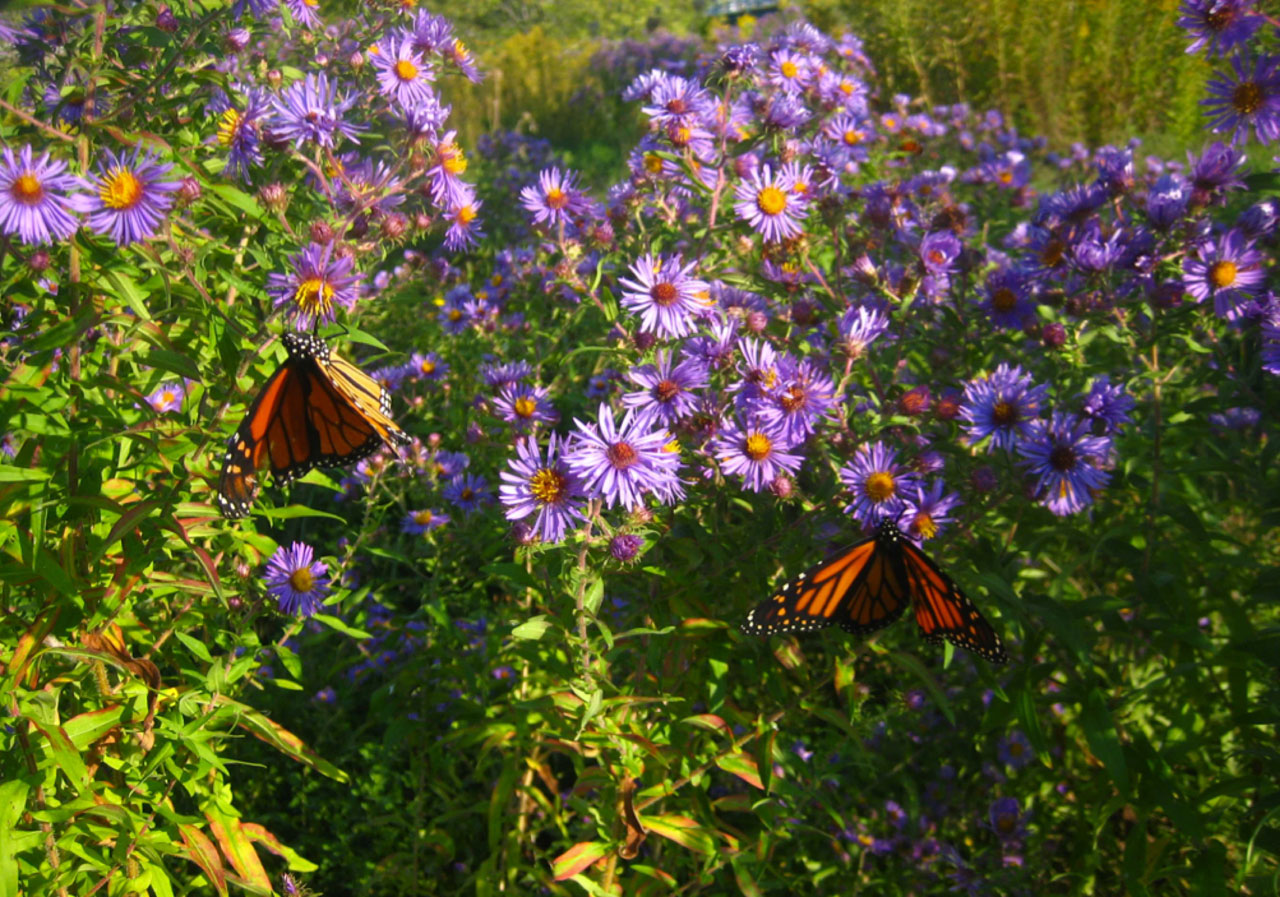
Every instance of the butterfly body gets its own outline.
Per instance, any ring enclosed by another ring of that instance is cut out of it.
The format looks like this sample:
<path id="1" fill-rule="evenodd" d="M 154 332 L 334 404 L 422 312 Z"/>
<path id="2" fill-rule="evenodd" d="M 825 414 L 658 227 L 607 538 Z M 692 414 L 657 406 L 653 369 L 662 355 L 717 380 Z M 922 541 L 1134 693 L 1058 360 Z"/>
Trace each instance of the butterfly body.
<path id="1" fill-rule="evenodd" d="M 854 634 L 863 635 L 877 631 L 898 619 L 910 605 L 922 635 L 931 643 L 941 643 L 944 639 L 997 664 L 1008 659 L 999 635 L 955 583 L 900 531 L 894 520 L 882 520 L 875 534 L 847 547 L 786 583 L 779 591 L 749 612 L 741 627 L 749 635 L 768 635 L 819 630 L 834 625 Z"/>
<path id="2" fill-rule="evenodd" d="M 287 332 L 280 338 L 289 356 L 267 382 L 229 442 L 223 461 L 216 500 L 223 514 L 231 519 L 247 516 L 258 489 L 257 471 L 269 467 L 276 483 L 285 485 L 316 467 L 345 466 L 371 456 L 380 446 L 409 442 L 409 438 L 390 418 L 390 392 L 350 363 L 334 354 L 321 338 L 308 334 Z"/>

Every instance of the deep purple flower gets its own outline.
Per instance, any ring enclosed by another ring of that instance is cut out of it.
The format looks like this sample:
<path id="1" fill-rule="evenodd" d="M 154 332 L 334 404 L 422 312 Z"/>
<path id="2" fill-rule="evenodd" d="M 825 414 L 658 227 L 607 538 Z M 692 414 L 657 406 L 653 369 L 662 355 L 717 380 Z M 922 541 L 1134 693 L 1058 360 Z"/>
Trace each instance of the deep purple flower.
<path id="1" fill-rule="evenodd" d="M 804 457 L 786 450 L 792 447 L 780 422 L 767 422 L 759 418 L 754 418 L 744 425 L 737 421 L 727 422 L 711 442 L 710 449 L 716 456 L 725 475 L 742 475 L 744 488 L 757 492 L 767 488 L 780 473 L 784 472 L 795 475 Z"/>
<path id="2" fill-rule="evenodd" d="M 959 496 L 954 494 L 944 494 L 945 483 L 941 480 L 935 480 L 927 491 L 918 485 L 913 493 L 903 494 L 904 506 L 897 519 L 898 528 L 912 540 L 918 543 L 934 538 L 942 532 L 947 524 L 954 522 L 949 512 L 961 503 Z"/>
<path id="3" fill-rule="evenodd" d="M 997 748 L 997 754 L 1000 762 L 1016 770 L 1024 768 L 1034 759 L 1034 752 L 1028 738 L 1019 730 L 1015 729 L 1007 736 L 1000 739 Z"/>
<path id="4" fill-rule="evenodd" d="M 1131 421 L 1130 412 L 1135 405 L 1135 400 L 1128 395 L 1123 384 L 1112 385 L 1108 377 L 1104 375 L 1094 379 L 1083 401 L 1082 414 L 1093 423 L 1094 432 L 1100 435 L 1109 435 L 1120 431 L 1124 425 Z"/>
<path id="5" fill-rule="evenodd" d="M 989 809 L 989 826 L 1002 843 L 1019 841 L 1025 837 L 1027 833 L 1024 823 L 1028 815 L 1021 813 L 1018 799 L 1011 797 L 1002 797 L 992 802 Z"/>
<path id="6" fill-rule="evenodd" d="M 1264 370 L 1272 374 L 1280 375 L 1280 315 L 1275 315 L 1263 321 L 1261 328 L 1262 344 L 1261 357 L 1261 365 Z"/>
<path id="7" fill-rule="evenodd" d="M 1207 48 L 1209 55 L 1224 55 L 1228 52 L 1247 43 L 1264 21 L 1255 11 L 1256 0 L 1183 0 L 1180 10 L 1181 15 L 1177 24 L 1189 32 L 1194 39 L 1185 50 L 1190 54 Z"/>
<path id="8" fill-rule="evenodd" d="M 629 563 L 635 559 L 644 543 L 644 539 L 640 535 L 632 533 L 616 534 L 609 542 L 609 551 L 613 558 L 622 563 Z"/>
<path id="9" fill-rule="evenodd" d="M 314 321 L 335 321 L 336 305 L 350 310 L 357 300 L 360 275 L 352 273 L 353 259 L 349 256 L 332 258 L 333 243 L 323 244 L 312 243 L 289 259 L 290 269 L 287 273 L 270 273 L 267 279 L 267 293 L 273 297 L 275 306 L 289 306 L 289 313 L 294 317 L 296 330 L 308 330 Z"/>
<path id="10" fill-rule="evenodd" d="M 1148 221 L 1156 228 L 1167 231 L 1184 216 L 1187 210 L 1190 196 L 1189 186 L 1181 175 L 1173 173 L 1166 173 L 1160 177 L 1150 189 L 1146 199 L 1146 212 Z"/>
<path id="11" fill-rule="evenodd" d="M 69 193 L 79 185 L 79 179 L 66 173 L 66 162 L 51 159 L 47 151 L 37 160 L 33 160 L 31 145 L 24 145 L 16 154 L 11 146 L 2 148 L 3 158 L 0 162 L 0 233 L 18 236 L 25 244 L 45 244 L 69 238 L 80 225 L 72 210 L 76 207 Z"/>
<path id="12" fill-rule="evenodd" d="M 450 522 L 450 516 L 430 509 L 423 509 L 409 512 L 402 520 L 401 531 L 408 534 L 421 535 L 445 525 Z"/>
<path id="13" fill-rule="evenodd" d="M 319 611 L 331 588 L 327 578 L 328 567 L 325 563 L 314 560 L 314 552 L 311 546 L 301 542 L 294 542 L 290 548 L 279 547 L 269 560 L 264 578 L 268 592 L 276 598 L 280 612 L 292 616 L 310 617 Z"/>
<path id="14" fill-rule="evenodd" d="M 440 380 L 448 373 L 450 366 L 448 362 L 443 361 L 437 353 L 433 352 L 412 354 L 406 368 L 412 378 L 435 382 Z"/>
<path id="15" fill-rule="evenodd" d="M 681 76 L 660 74 L 653 82 L 649 90 L 649 104 L 642 108 L 655 124 L 664 127 L 671 125 L 682 126 L 698 124 L 713 108 L 714 100 L 709 92 L 694 82 Z"/>
<path id="16" fill-rule="evenodd" d="M 437 452 L 432 460 L 432 467 L 437 479 L 448 479 L 464 471 L 469 465 L 470 459 L 465 453 L 442 450 Z"/>
<path id="17" fill-rule="evenodd" d="M 934 231 L 926 235 L 920 243 L 920 256 L 927 272 L 937 275 L 950 273 L 963 248 L 963 244 L 950 229 Z"/>
<path id="18" fill-rule="evenodd" d="M 858 358 L 862 356 L 871 343 L 888 329 L 889 322 L 879 311 L 864 306 L 850 309 L 841 317 L 839 324 L 840 346 L 851 358 Z"/>
<path id="19" fill-rule="evenodd" d="M 1103 488 L 1110 479 L 1110 472 L 1100 467 L 1107 459 L 1111 449 L 1111 438 L 1090 435 L 1090 422 L 1069 414 L 1054 412 L 1051 422 L 1036 421 L 1029 436 L 1018 443 L 1017 447 L 1029 472 L 1037 477 L 1036 494 L 1051 512 L 1062 517 L 1075 513 L 1092 503 L 1092 491 Z"/>
<path id="20" fill-rule="evenodd" d="M 914 494 L 920 485 L 919 475 L 896 462 L 897 451 L 878 441 L 861 445 L 853 460 L 842 467 L 839 473 L 841 481 L 853 493 L 853 501 L 844 509 L 868 528 L 875 526 L 885 517 L 898 517 L 905 506 L 905 496 Z"/>
<path id="21" fill-rule="evenodd" d="M 1198 158 L 1189 153 L 1189 178 L 1194 189 L 1204 203 L 1209 202 L 1217 193 L 1244 188 L 1243 170 L 1248 160 L 1244 152 L 1229 144 L 1215 142 L 1206 148 L 1203 154 Z"/>
<path id="22" fill-rule="evenodd" d="M 358 132 L 364 128 L 345 121 L 344 116 L 356 103 L 359 98 L 356 94 L 340 95 L 336 81 L 331 83 L 326 74 L 310 75 L 289 85 L 273 103 L 275 114 L 269 127 L 280 140 L 293 140 L 296 149 L 310 141 L 322 147 L 333 148 L 340 136 L 358 143 Z"/>
<path id="23" fill-rule="evenodd" d="M 1232 143 L 1242 143 L 1247 137 L 1247 130 L 1252 127 L 1258 141 L 1265 144 L 1280 138 L 1280 60 L 1273 56 L 1261 55 L 1251 60 L 1242 54 L 1230 58 L 1232 73 L 1220 72 L 1207 84 L 1208 98 L 1201 102 L 1210 118 L 1210 129 L 1217 133 L 1229 132 Z"/>
<path id="24" fill-rule="evenodd" d="M 1240 229 L 1232 229 L 1217 239 L 1204 239 L 1195 248 L 1195 256 L 1188 254 L 1183 260 L 1184 283 L 1187 293 L 1199 303 L 1212 297 L 1217 316 L 1230 320 L 1240 317 L 1260 289 L 1266 274 L 1265 257 Z"/>
<path id="25" fill-rule="evenodd" d="M 486 480 L 479 475 L 464 473 L 451 479 L 444 488 L 442 494 L 444 499 L 455 505 L 465 513 L 470 514 L 491 501 L 492 497 Z"/>
<path id="26" fill-rule="evenodd" d="M 656 364 L 634 368 L 628 375 L 630 380 L 644 389 L 624 394 L 622 400 L 624 406 L 638 411 L 639 423 L 645 425 L 660 424 L 671 429 L 676 422 L 692 414 L 697 405 L 698 395 L 695 391 L 708 384 L 708 373 L 700 358 L 688 358 L 673 367 L 677 353 L 658 351 L 655 357 Z"/>
<path id="27" fill-rule="evenodd" d="M 607 404 L 599 405 L 597 423 L 591 424 L 575 419 L 577 427 L 573 449 L 564 458 L 570 469 L 580 477 L 588 494 L 602 496 L 608 508 L 620 503 L 629 508 L 642 504 L 645 493 L 653 492 L 661 498 L 680 492 L 677 475 L 680 464 L 679 454 L 668 449 L 670 437 L 664 429 L 653 430 L 639 421 L 633 411 L 627 411 L 619 426 Z"/>
<path id="28" fill-rule="evenodd" d="M 988 276 L 985 286 L 986 298 L 978 307 L 987 314 L 994 325 L 999 328 L 1020 330 L 1028 323 L 1034 320 L 1035 312 L 1026 280 L 1013 268 L 999 268 Z"/>
<path id="29" fill-rule="evenodd" d="M 1048 389 L 1047 385 L 1033 386 L 1031 376 L 1023 372 L 1020 366 L 1011 367 L 1003 362 L 992 375 L 967 382 L 959 416 L 966 422 L 966 432 L 971 443 L 977 443 L 990 436 L 989 450 L 1013 448 L 1019 440 L 1027 436 L 1040 411 L 1040 404 L 1044 399 Z"/>
<path id="30" fill-rule="evenodd" d="M 775 176 L 770 167 L 766 165 L 754 171 L 735 188 L 735 196 L 738 201 L 735 207 L 738 216 L 763 236 L 766 242 L 777 242 L 800 235 L 803 231 L 802 220 L 807 216 L 808 202 L 806 196 L 794 192 L 792 182 L 779 174 Z"/>
<path id="31" fill-rule="evenodd" d="M 555 434 L 551 434 L 545 459 L 533 438 L 521 438 L 516 442 L 517 457 L 508 461 L 509 470 L 501 472 L 500 498 L 508 520 L 519 520 L 537 512 L 532 530 L 542 542 L 557 543 L 563 540 L 566 530 L 574 521 L 582 519 L 583 491 L 578 478 L 559 457 L 562 446 Z"/>
<path id="32" fill-rule="evenodd" d="M 71 200 L 73 207 L 88 216 L 87 226 L 96 233 L 110 235 L 120 247 L 151 238 L 164 219 L 174 200 L 168 195 L 181 187 L 181 180 L 165 180 L 172 168 L 172 164 L 163 163 L 150 153 L 138 148 L 131 155 L 106 150 L 99 164 L 97 176 L 84 179 L 83 184 L 88 193 L 79 194 Z"/>
<path id="33" fill-rule="evenodd" d="M 640 316 L 642 330 L 663 337 L 682 337 L 694 332 L 694 316 L 710 304 L 708 283 L 691 276 L 697 265 L 696 260 L 683 265 L 680 255 L 655 257 L 647 254 L 629 267 L 634 279 L 619 278 L 619 283 L 625 289 L 620 302 L 623 306 Z"/>
<path id="34" fill-rule="evenodd" d="M 245 108 L 241 110 L 230 104 L 220 114 L 217 132 L 217 143 L 228 153 L 223 174 L 229 177 L 248 181 L 251 169 L 262 164 L 261 132 L 265 119 L 271 108 L 271 101 L 267 94 L 260 90 L 249 90 L 245 100 Z"/>

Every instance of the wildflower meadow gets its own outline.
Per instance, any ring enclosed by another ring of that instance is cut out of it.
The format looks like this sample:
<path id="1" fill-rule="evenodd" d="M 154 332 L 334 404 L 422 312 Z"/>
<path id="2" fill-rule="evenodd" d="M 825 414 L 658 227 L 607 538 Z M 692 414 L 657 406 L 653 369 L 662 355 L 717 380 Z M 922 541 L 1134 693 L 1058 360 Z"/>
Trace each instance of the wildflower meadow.
<path id="1" fill-rule="evenodd" d="M 474 98 L 494 79 L 475 12 L 461 25 L 447 4 L 297 0 L 99 0 L 0 14 L 0 897 L 123 895 L 1205 895 L 1280 894 L 1280 476 L 1271 427 L 1280 411 L 1280 156 L 1280 6 L 1260 0 L 1183 0 L 1155 5 L 1179 37 L 1168 71 L 1196 64 L 1194 143 L 1150 153 L 1142 140 L 1064 144 L 1019 128 L 1020 110 L 973 104 L 963 92 L 927 99 L 887 90 L 870 47 L 827 3 L 730 21 L 687 12 L 678 33 L 656 26 L 578 51 L 587 79 L 557 113 L 599 148 L 588 158 L 540 134 L 518 110 L 492 110 L 522 124 L 479 129 Z"/>

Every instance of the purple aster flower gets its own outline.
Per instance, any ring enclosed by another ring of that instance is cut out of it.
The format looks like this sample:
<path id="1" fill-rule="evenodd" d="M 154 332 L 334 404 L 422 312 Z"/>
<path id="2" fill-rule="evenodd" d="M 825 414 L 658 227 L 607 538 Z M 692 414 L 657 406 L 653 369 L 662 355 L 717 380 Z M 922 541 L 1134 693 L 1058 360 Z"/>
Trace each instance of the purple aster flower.
<path id="1" fill-rule="evenodd" d="M 465 513 L 470 514 L 491 501 L 492 497 L 489 491 L 487 482 L 483 477 L 473 474 L 465 473 L 452 478 L 445 486 L 442 493 L 445 500 L 451 502 Z"/>
<path id="2" fill-rule="evenodd" d="M 763 491 L 781 473 L 796 474 L 804 457 L 787 451 L 791 445 L 781 424 L 752 417 L 745 425 L 737 421 L 727 422 L 709 445 L 719 461 L 725 475 L 739 475 L 743 477 L 743 488 L 756 492 Z"/>
<path id="3" fill-rule="evenodd" d="M 24 145 L 16 155 L 12 147 L 3 147 L 3 158 L 0 162 L 0 233 L 7 235 L 17 234 L 24 244 L 47 244 L 70 237 L 80 225 L 71 211 L 77 206 L 67 194 L 81 183 L 75 176 L 65 173 L 67 163 L 51 159 L 47 151 L 37 160 L 33 160 L 31 145 Z"/>
<path id="4" fill-rule="evenodd" d="M 581 510 L 584 493 L 579 480 L 560 457 L 561 444 L 553 433 L 550 437 L 545 460 L 533 438 L 522 438 L 516 442 L 517 457 L 508 461 L 509 470 L 501 473 L 500 497 L 508 520 L 519 520 L 537 512 L 532 531 L 544 542 L 556 544 L 563 540 L 566 530 L 574 521 L 585 519 Z"/>
<path id="5" fill-rule="evenodd" d="M 1127 394 L 1123 384 L 1112 385 L 1106 375 L 1095 378 L 1083 400 L 1082 414 L 1093 423 L 1093 430 L 1098 435 L 1108 435 L 1119 432 L 1123 426 L 1131 421 L 1130 412 L 1135 405 L 1135 400 Z"/>
<path id="6" fill-rule="evenodd" d="M 1168 230 L 1186 214 L 1190 197 L 1190 188 L 1184 178 L 1177 174 L 1168 173 L 1161 176 L 1150 189 L 1146 198 L 1146 216 L 1152 226 L 1160 230 Z"/>
<path id="7" fill-rule="evenodd" d="M 528 185 L 521 190 L 520 199 L 525 209 L 532 214 L 534 225 L 559 226 L 573 224 L 572 219 L 589 211 L 590 203 L 586 196 L 576 185 L 577 172 L 561 172 L 559 168 L 548 168 L 540 172 L 537 185 Z"/>
<path id="8" fill-rule="evenodd" d="M 320 704 L 327 704 L 331 705 L 336 703 L 337 699 L 336 691 L 330 686 L 326 686 L 318 691 L 314 694 L 312 700 Z"/>
<path id="9" fill-rule="evenodd" d="M 767 130 L 775 132 L 783 132 L 797 129 L 811 118 L 812 114 L 799 97 L 791 94 L 777 93 L 770 99 L 763 113 L 762 121 Z"/>
<path id="10" fill-rule="evenodd" d="M 464 471 L 469 465 L 469 458 L 465 453 L 442 450 L 437 452 L 432 460 L 432 467 L 437 477 L 441 479 L 448 479 Z"/>
<path id="11" fill-rule="evenodd" d="M 1031 376 L 1023 372 L 1020 366 L 1011 367 L 1002 363 L 992 375 L 967 382 L 959 415 L 966 423 L 966 432 L 971 443 L 975 444 L 990 436 L 989 451 L 999 448 L 1009 450 L 1017 444 L 1018 440 L 1027 436 L 1040 411 L 1040 404 L 1044 399 L 1048 389 L 1047 385 L 1033 386 Z"/>
<path id="12" fill-rule="evenodd" d="M 989 274 L 985 286 L 986 298 L 978 307 L 989 316 L 992 323 L 997 327 L 1005 329 L 1021 329 L 1035 319 L 1035 311 L 1032 304 L 1027 283 L 1019 273 L 1011 268 L 1001 268 Z"/>
<path id="13" fill-rule="evenodd" d="M 324 24 L 317 11 L 319 0 L 284 0 L 285 4 L 296 22 L 308 29 L 315 29 Z"/>
<path id="14" fill-rule="evenodd" d="M 624 289 L 620 304 L 640 316 L 642 330 L 663 337 L 684 337 L 695 330 L 694 319 L 697 313 L 705 309 L 710 302 L 709 285 L 691 274 L 697 266 L 696 260 L 683 266 L 680 255 L 655 257 L 647 254 L 629 267 L 634 280 L 620 278 L 619 283 Z"/>
<path id="15" fill-rule="evenodd" d="M 280 612 L 292 616 L 310 617 L 319 611 L 330 590 L 327 574 L 329 569 L 325 563 L 314 560 L 314 552 L 311 546 L 301 542 L 294 542 L 290 548 L 279 547 L 269 560 L 264 578 L 268 592 L 276 598 Z"/>
<path id="16" fill-rule="evenodd" d="M 989 827 L 1003 843 L 1022 840 L 1027 833 L 1024 823 L 1029 814 L 1021 813 L 1019 804 L 1016 798 L 1011 797 L 997 798 L 989 807 Z"/>
<path id="17" fill-rule="evenodd" d="M 954 521 L 949 512 L 961 503 L 959 496 L 952 494 L 944 495 L 945 484 L 940 480 L 935 480 L 927 491 L 917 485 L 913 493 L 904 494 L 904 506 L 897 519 L 899 530 L 918 544 L 934 538 L 945 530 L 946 525 Z"/>
<path id="18" fill-rule="evenodd" d="M 272 296 L 277 307 L 292 304 L 290 312 L 299 331 L 309 329 L 314 321 L 335 321 L 335 305 L 350 310 L 357 300 L 360 275 L 352 273 L 353 259 L 349 256 L 332 258 L 333 243 L 323 244 L 313 243 L 289 259 L 291 270 L 286 273 L 271 273 L 267 279 L 267 293 Z"/>
<path id="19" fill-rule="evenodd" d="M 889 322 L 879 311 L 865 307 L 850 308 L 842 317 L 838 327 L 841 347 L 852 359 L 861 357 L 871 343 L 888 329 Z"/>
<path id="20" fill-rule="evenodd" d="M 866 527 L 873 527 L 886 517 L 898 518 L 905 506 L 905 496 L 915 494 L 920 486 L 919 475 L 896 462 L 897 451 L 878 441 L 860 446 L 853 460 L 840 469 L 840 479 L 853 494 L 853 501 L 844 511 L 851 514 Z"/>
<path id="21" fill-rule="evenodd" d="M 153 410 L 159 413 L 166 413 L 180 410 L 185 396 L 185 388 L 183 384 L 175 381 L 162 384 L 155 392 L 148 396 L 146 400 Z"/>
<path id="22" fill-rule="evenodd" d="M 444 247 L 452 252 L 474 248 L 485 235 L 482 225 L 477 219 L 479 209 L 484 205 L 482 201 L 470 198 L 470 201 L 451 206 L 446 209 L 444 217 L 448 224 L 444 239 Z"/>
<path id="23" fill-rule="evenodd" d="M 500 391 L 503 387 L 521 382 L 533 374 L 533 368 L 527 361 L 520 361 L 501 363 L 488 363 L 481 366 L 480 373 L 484 383 L 496 391 Z"/>
<path id="24" fill-rule="evenodd" d="M 1226 431 L 1242 431 L 1254 426 L 1261 420 L 1261 413 L 1258 409 L 1249 407 L 1230 407 L 1221 412 L 1210 413 L 1206 418 L 1214 429 Z"/>
<path id="25" fill-rule="evenodd" d="M 637 534 L 622 533 L 614 536 L 609 543 L 609 551 L 613 558 L 622 563 L 629 563 L 635 560 L 644 544 L 644 538 Z"/>
<path id="26" fill-rule="evenodd" d="M 1231 50 L 1247 43 L 1264 21 L 1255 11 L 1255 0 L 1184 0 L 1181 6 L 1178 26 L 1188 31 L 1194 39 L 1188 46 L 1186 52 L 1190 54 L 1207 48 L 1209 55 L 1224 55 Z"/>
<path id="27" fill-rule="evenodd" d="M 1207 147 L 1199 159 L 1188 153 L 1190 180 L 1200 204 L 1206 204 L 1220 192 L 1245 188 L 1242 172 L 1248 160 L 1246 154 L 1232 145 L 1216 142 Z"/>
<path id="28" fill-rule="evenodd" d="M 358 95 L 339 95 L 337 81 L 331 82 L 326 74 L 311 74 L 287 87 L 273 103 L 275 113 L 270 128 L 280 140 L 293 140 L 295 148 L 301 148 L 304 143 L 311 141 L 322 147 L 332 148 L 340 136 L 358 143 L 358 132 L 364 128 L 345 121 L 343 116 L 357 103 Z"/>
<path id="29" fill-rule="evenodd" d="M 6 432 L 0 435 L 0 455 L 10 458 L 15 457 L 18 451 L 19 445 L 17 437 L 11 432 Z"/>
<path id="30" fill-rule="evenodd" d="M 714 101 L 709 92 L 694 82 L 677 75 L 661 75 L 655 79 L 649 91 L 649 105 L 643 107 L 643 112 L 651 118 L 653 122 L 663 127 L 673 124 L 677 126 L 696 124 L 713 109 Z"/>
<path id="31" fill-rule="evenodd" d="M 1262 344 L 1261 357 L 1261 363 L 1263 370 L 1276 375 L 1280 375 L 1280 314 L 1263 321 L 1261 328 Z"/>
<path id="32" fill-rule="evenodd" d="M 1183 261 L 1185 291 L 1199 303 L 1212 297 L 1217 316 L 1232 320 L 1242 315 L 1261 288 L 1265 275 L 1265 257 L 1240 229 L 1232 229 L 1218 239 L 1204 239 L 1195 248 L 1195 256 L 1187 255 Z"/>
<path id="33" fill-rule="evenodd" d="M 402 520 L 401 532 L 416 535 L 421 535 L 445 525 L 450 522 L 450 517 L 440 512 L 429 509 L 410 511 Z"/>
<path id="34" fill-rule="evenodd" d="M 450 366 L 447 362 L 443 361 L 437 353 L 413 353 L 406 367 L 410 377 L 428 381 L 437 381 L 442 379 L 448 374 Z"/>
<path id="35" fill-rule="evenodd" d="M 1110 472 L 1099 468 L 1106 461 L 1111 449 L 1110 437 L 1090 435 L 1090 422 L 1069 414 L 1055 412 L 1050 422 L 1036 421 L 1029 436 L 1019 442 L 1017 447 L 1029 472 L 1037 476 L 1036 493 L 1044 504 L 1054 515 L 1065 516 L 1080 511 L 1092 502 L 1092 491 L 1103 488 L 1110 479 Z"/>
<path id="36" fill-rule="evenodd" d="M 708 385 L 708 373 L 704 364 L 697 358 L 686 359 L 672 368 L 678 353 L 658 351 L 655 357 L 656 364 L 634 368 L 628 375 L 632 382 L 644 388 L 640 391 L 623 394 L 622 401 L 625 407 L 638 410 L 638 422 L 647 426 L 656 423 L 668 428 L 673 428 L 676 422 L 691 415 L 697 406 L 698 394 L 692 391 Z"/>
<path id="37" fill-rule="evenodd" d="M 570 469 L 580 477 L 588 494 L 603 496 L 607 507 L 620 503 L 629 508 L 640 505 L 646 492 L 653 492 L 662 497 L 678 490 L 677 472 L 680 462 L 678 453 L 668 450 L 669 434 L 663 429 L 652 430 L 638 421 L 633 411 L 627 411 L 620 426 L 607 405 L 599 405 L 597 423 L 592 425 L 576 419 L 577 431 L 574 446 L 565 459 Z"/>
<path id="38" fill-rule="evenodd" d="M 456 131 L 449 131 L 433 144 L 435 154 L 433 164 L 425 170 L 425 175 L 429 183 L 432 199 L 439 206 L 457 206 L 467 203 L 472 198 L 474 190 L 460 178 L 467 171 L 468 163 L 464 150 L 456 143 Z"/>
<path id="39" fill-rule="evenodd" d="M 767 68 L 767 75 L 771 83 L 787 93 L 803 93 L 810 82 L 812 73 L 812 64 L 805 55 L 786 49 L 779 49 L 771 54 Z"/>
<path id="40" fill-rule="evenodd" d="M 1230 61 L 1233 73 L 1219 72 L 1207 85 L 1208 98 L 1201 101 L 1210 119 L 1210 129 L 1217 133 L 1230 132 L 1232 143 L 1240 143 L 1246 138 L 1248 129 L 1252 127 L 1259 142 L 1266 144 L 1280 138 L 1280 60 L 1273 56 L 1261 55 L 1251 60 L 1243 54 L 1232 57 Z"/>
<path id="41" fill-rule="evenodd" d="M 425 61 L 416 49 L 412 36 L 406 36 L 398 41 L 392 38 L 374 46 L 371 53 L 371 61 L 377 72 L 377 79 L 383 93 L 405 110 L 420 106 L 428 105 L 435 100 L 432 88 L 435 74 L 431 64 Z"/>
<path id="42" fill-rule="evenodd" d="M 181 188 L 181 180 L 164 180 L 172 167 L 138 148 L 130 155 L 106 150 L 99 164 L 97 177 L 83 180 L 83 185 L 89 193 L 78 194 L 72 201 L 73 207 L 87 215 L 89 228 L 99 234 L 109 234 L 120 247 L 142 241 L 153 235 L 173 203 L 169 194 Z"/>
<path id="43" fill-rule="evenodd" d="M 494 400 L 494 411 L 504 421 L 513 425 L 517 432 L 526 433 L 538 422 L 554 424 L 559 421 L 559 416 L 548 398 L 549 392 L 547 388 L 518 383 L 511 383 L 501 387 L 498 395 Z"/>
<path id="44" fill-rule="evenodd" d="M 808 200 L 791 189 L 793 185 L 780 174 L 776 176 L 767 165 L 754 171 L 735 188 L 735 196 L 738 201 L 735 207 L 738 216 L 763 236 L 766 242 L 777 242 L 803 234 L 802 221 L 808 213 Z"/>
<path id="45" fill-rule="evenodd" d="M 823 368 L 808 359 L 798 363 L 786 359 L 780 370 L 780 380 L 776 388 L 752 403 L 752 409 L 758 413 L 764 421 L 779 424 L 789 445 L 800 445 L 815 431 L 818 420 L 834 406 L 835 383 Z"/>
<path id="46" fill-rule="evenodd" d="M 951 230 L 937 230 L 926 235 L 921 242 L 920 255 L 927 272 L 937 275 L 950 273 L 963 248 L 963 244 Z"/>
<path id="47" fill-rule="evenodd" d="M 250 169 L 262 165 L 261 134 L 263 122 L 271 107 L 270 100 L 264 91 L 252 90 L 247 93 L 243 112 L 228 103 L 227 108 L 221 112 L 217 132 L 217 143 L 227 151 L 226 167 L 223 172 L 226 176 L 248 181 Z"/>
<path id="48" fill-rule="evenodd" d="M 1016 770 L 1024 768 L 1029 765 L 1034 758 L 1034 752 L 1028 738 L 1019 730 L 1015 729 L 999 741 L 997 748 L 998 757 L 1001 763 Z"/>

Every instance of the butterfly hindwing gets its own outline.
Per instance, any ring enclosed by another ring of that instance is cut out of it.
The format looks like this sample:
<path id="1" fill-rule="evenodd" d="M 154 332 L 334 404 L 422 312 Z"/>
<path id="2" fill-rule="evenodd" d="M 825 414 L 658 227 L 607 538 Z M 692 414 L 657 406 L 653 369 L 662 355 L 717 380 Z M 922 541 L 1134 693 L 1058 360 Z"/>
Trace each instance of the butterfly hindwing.
<path id="1" fill-rule="evenodd" d="M 903 549 L 914 598 L 915 618 L 921 633 L 926 640 L 938 644 L 945 639 L 958 647 L 971 651 L 994 663 L 1005 663 L 1008 658 L 1001 639 L 994 629 L 957 585 L 914 545 L 904 544 Z"/>

